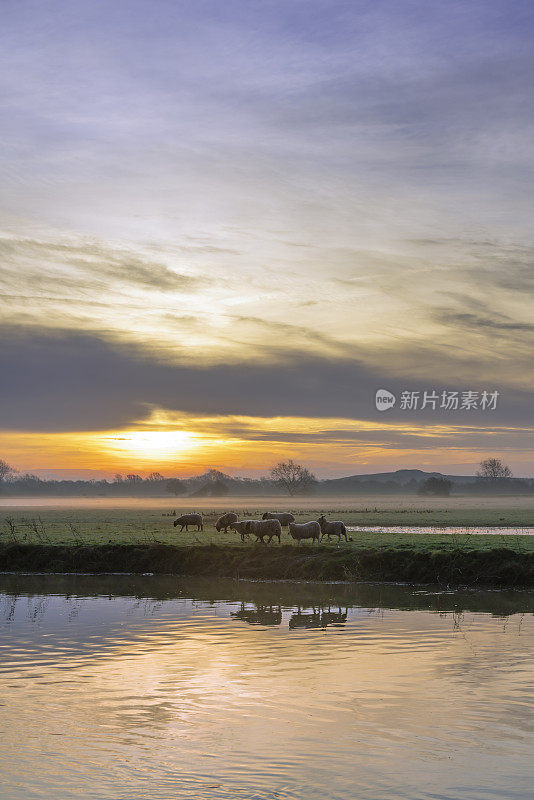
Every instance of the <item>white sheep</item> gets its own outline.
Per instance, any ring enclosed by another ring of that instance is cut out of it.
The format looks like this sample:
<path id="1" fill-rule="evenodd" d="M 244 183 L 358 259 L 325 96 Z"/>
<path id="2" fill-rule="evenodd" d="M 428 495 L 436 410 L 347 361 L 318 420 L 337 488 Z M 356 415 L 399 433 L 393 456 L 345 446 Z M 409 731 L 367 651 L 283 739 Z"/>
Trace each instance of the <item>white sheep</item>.
<path id="1" fill-rule="evenodd" d="M 321 525 L 316 521 L 310 521 L 305 523 L 297 523 L 293 522 L 289 524 L 289 533 L 292 538 L 298 542 L 298 546 L 300 546 L 302 540 L 307 539 L 312 539 L 312 543 L 316 540 L 319 545 L 321 538 Z"/>
<path id="2" fill-rule="evenodd" d="M 269 544 L 272 539 L 277 537 L 280 545 L 282 529 L 280 519 L 263 519 L 261 520 L 248 520 L 246 528 L 247 532 L 252 533 L 256 536 L 256 540 L 264 543 L 264 537 L 269 536 Z"/>
<path id="3" fill-rule="evenodd" d="M 295 521 L 295 517 L 291 513 L 285 512 L 278 513 L 276 512 L 265 512 L 262 516 L 262 520 L 270 520 L 272 519 L 279 520 L 282 526 L 284 527 Z"/>
<path id="4" fill-rule="evenodd" d="M 197 531 L 203 530 L 203 522 L 202 515 L 197 513 L 191 513 L 182 515 L 176 518 L 173 523 L 174 527 L 181 526 L 180 531 L 181 533 L 184 529 L 188 531 L 188 525 L 197 525 Z"/>
<path id="5" fill-rule="evenodd" d="M 215 524 L 215 527 L 218 532 L 223 531 L 227 534 L 227 530 L 231 523 L 238 521 L 238 516 L 233 512 L 229 512 L 219 517 Z"/>
<path id="6" fill-rule="evenodd" d="M 241 540 L 244 543 L 245 536 L 249 537 L 250 533 L 247 529 L 248 524 L 252 520 L 245 520 L 240 522 L 236 521 L 231 522 L 228 526 L 230 529 L 240 534 Z"/>
<path id="7" fill-rule="evenodd" d="M 345 524 L 341 521 L 327 521 L 325 516 L 323 514 L 317 521 L 320 526 L 322 537 L 327 536 L 330 542 L 331 536 L 338 536 L 338 543 L 344 535 L 345 541 L 348 541 L 347 533 Z"/>

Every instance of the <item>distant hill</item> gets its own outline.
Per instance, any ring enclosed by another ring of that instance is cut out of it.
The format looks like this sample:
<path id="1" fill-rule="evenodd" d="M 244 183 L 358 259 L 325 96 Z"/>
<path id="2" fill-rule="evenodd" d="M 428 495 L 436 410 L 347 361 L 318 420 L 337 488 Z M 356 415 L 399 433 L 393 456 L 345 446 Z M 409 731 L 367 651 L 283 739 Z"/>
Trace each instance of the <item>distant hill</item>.
<path id="1" fill-rule="evenodd" d="M 418 469 L 402 469 L 390 472 L 355 475 L 334 479 L 328 479 L 321 482 L 321 490 L 334 491 L 343 493 L 355 488 L 361 488 L 362 483 L 382 484 L 395 483 L 404 487 L 415 482 L 421 482 L 426 480 L 430 477 L 445 478 L 449 480 L 454 484 L 462 484 L 475 482 L 477 480 L 476 476 L 471 476 L 451 475 L 439 472 L 428 472 Z"/>
<path id="2" fill-rule="evenodd" d="M 451 482 L 453 493 L 468 494 L 512 494 L 516 493 L 521 494 L 534 492 L 534 480 L 527 478 L 511 478 L 497 483 L 493 482 L 481 482 L 477 476 L 469 475 L 453 475 L 436 471 L 429 472 L 418 469 L 401 469 L 396 471 L 358 475 L 320 481 L 318 485 L 318 493 L 324 495 L 416 494 L 424 482 L 429 478 L 444 478 Z"/>

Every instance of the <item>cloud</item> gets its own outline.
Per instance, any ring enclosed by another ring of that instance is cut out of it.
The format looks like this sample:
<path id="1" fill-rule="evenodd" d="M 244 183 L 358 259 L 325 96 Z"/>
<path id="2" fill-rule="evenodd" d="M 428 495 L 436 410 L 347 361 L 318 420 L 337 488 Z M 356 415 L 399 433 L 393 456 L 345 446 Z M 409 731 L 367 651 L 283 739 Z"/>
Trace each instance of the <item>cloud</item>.
<path id="1" fill-rule="evenodd" d="M 448 311 L 437 317 L 449 325 L 461 328 L 474 330 L 481 329 L 487 329 L 493 333 L 501 334 L 520 333 L 534 333 L 534 323 L 530 323 L 514 322 L 502 314 L 496 319 L 487 318 L 467 313 L 457 313 Z"/>
<path id="2" fill-rule="evenodd" d="M 305 445 L 324 454 L 325 448 L 330 447 L 338 453 L 353 449 L 376 448 L 395 451 L 410 450 L 419 452 L 452 450 L 466 453 L 467 457 L 482 448 L 502 452 L 512 451 L 516 456 L 519 452 L 529 457 L 534 428 L 530 425 L 512 427 L 499 424 L 476 427 L 466 423 L 466 417 L 453 417 L 450 425 L 432 423 L 431 418 L 423 420 L 397 417 L 389 426 L 378 420 L 338 420 L 311 418 L 302 418 L 296 427 L 294 419 L 284 417 L 274 420 L 253 417 L 237 421 L 231 417 L 206 418 L 161 412 L 157 415 L 161 423 L 166 416 L 168 422 L 162 423 L 172 429 L 173 424 L 210 434 L 249 442 Z"/>
<path id="3" fill-rule="evenodd" d="M 279 360 L 287 359 L 292 360 L 295 351 L 302 349 L 302 351 L 313 350 L 317 355 L 329 353 L 338 357 L 344 357 L 348 358 L 356 352 L 353 344 L 341 342 L 335 338 L 335 331 L 331 335 L 315 330 L 311 327 L 283 322 L 271 321 L 255 317 L 228 314 L 228 316 L 237 327 L 237 337 L 242 329 L 258 331 L 258 342 L 256 346 L 275 353 L 274 341 L 285 342 L 285 346 L 280 345 L 277 350 Z M 232 325 L 232 335 L 234 335 L 234 330 Z"/>
<path id="4" fill-rule="evenodd" d="M 372 418 L 374 389 L 498 388 L 504 398 L 495 420 L 525 422 L 531 397 L 533 250 L 531 233 L 532 113 L 532 17 L 526 4 L 510 5 L 501 0 L 426 5 L 405 0 L 251 4 L 154 0 L 149 18 L 142 0 L 125 5 L 83 0 L 71 8 L 55 2 L 10 4 L 3 10 L 0 69 L 3 158 L 0 163 L 5 229 L 0 241 L 2 310 L 2 408 L 6 427 L 111 428 L 142 418 L 151 407 L 206 413 Z"/>
<path id="5" fill-rule="evenodd" d="M 531 219 L 526 177 L 532 162 L 531 46 L 532 19 L 523 3 L 511 8 L 501 0 L 423 7 L 408 0 L 375 4 L 334 2 L 252 4 L 245 12 L 242 3 L 178 3 L 155 0 L 148 22 L 144 2 L 132 2 L 111 12 L 104 3 L 81 0 L 74 11 L 32 4 L 32 15 L 13 3 L 5 12 L 2 29 L 5 169 L 10 212 L 82 229 L 115 231 L 117 236 L 173 240 L 184 232 L 191 235 L 240 229 L 256 235 L 283 229 L 294 241 L 307 240 L 309 232 L 358 229 L 359 234 L 399 232 L 415 237 L 468 229 L 525 232 Z"/>
<path id="6" fill-rule="evenodd" d="M 109 292 L 125 286 L 138 286 L 145 290 L 194 292 L 200 289 L 205 282 L 198 276 L 181 273 L 158 261 L 142 255 L 139 251 L 124 246 L 120 248 L 94 241 L 87 237 L 70 237 L 64 236 L 60 239 L 36 239 L 4 234 L 0 239 L 0 255 L 3 264 L 2 283 L 6 288 L 18 277 L 19 285 L 27 285 L 28 280 L 32 286 L 46 292 L 60 276 L 63 288 L 85 293 L 105 289 Z"/>
<path id="7" fill-rule="evenodd" d="M 376 388 L 387 388 L 399 395 L 402 390 L 494 389 L 495 375 L 479 385 L 473 378 L 467 386 L 444 386 L 434 372 L 423 382 L 393 375 L 349 358 L 323 358 L 296 350 L 282 362 L 248 362 L 206 365 L 178 364 L 160 360 L 132 345 L 114 344 L 94 336 L 70 332 L 45 333 L 41 331 L 4 327 L 1 331 L 0 371 L 3 377 L 0 410 L 3 428 L 23 430 L 99 430 L 123 427 L 146 417 L 151 407 L 158 407 L 190 414 L 243 415 L 263 417 L 322 417 L 387 421 L 385 416 L 373 408 Z M 531 420 L 532 395 L 527 392 L 507 391 L 501 387 L 502 396 L 496 412 L 474 412 L 463 421 L 485 427 L 504 422 L 520 425 Z M 388 421 L 455 424 L 457 420 L 444 412 L 425 410 L 409 418 L 398 407 L 387 416 Z"/>
<path id="8" fill-rule="evenodd" d="M 498 365 L 499 380 L 508 383 L 529 381 L 525 363 L 531 343 L 530 314 L 531 299 L 525 271 L 533 250 L 517 245 L 500 246 L 469 240 L 429 240 L 399 242 L 389 250 L 308 245 L 289 265 L 286 249 L 295 249 L 279 240 L 281 250 L 266 268 L 249 269 L 249 259 L 257 259 L 244 237 L 239 258 L 232 248 L 213 254 L 168 245 L 117 245 L 79 235 L 49 234 L 38 237 L 5 234 L 0 241 L 4 256 L 0 287 L 4 321 L 19 325 L 80 332 L 132 345 L 181 364 L 185 359 L 201 363 L 290 360 L 295 349 L 317 355 L 358 360 L 372 370 L 422 377 L 439 357 L 443 381 L 495 371 L 495 329 L 481 323 L 483 319 L 501 320 L 500 356 L 507 355 L 507 363 Z M 502 286 L 503 263 L 509 264 L 507 287 Z M 505 334 L 516 344 L 510 350 Z M 479 298 L 483 286 L 484 302 Z"/>

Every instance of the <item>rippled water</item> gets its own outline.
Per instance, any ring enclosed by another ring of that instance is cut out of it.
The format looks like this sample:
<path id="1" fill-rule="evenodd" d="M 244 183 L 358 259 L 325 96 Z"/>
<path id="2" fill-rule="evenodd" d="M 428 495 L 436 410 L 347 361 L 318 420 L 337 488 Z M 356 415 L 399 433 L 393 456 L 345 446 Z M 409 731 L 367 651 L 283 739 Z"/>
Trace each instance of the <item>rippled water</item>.
<path id="1" fill-rule="evenodd" d="M 444 593 L 390 586 L 325 586 L 309 584 L 261 584 L 154 577 L 1 576 L 1 700 L 0 796 L 3 800 L 41 798 L 103 798 L 110 800 L 190 798 L 287 798 L 347 800 L 532 798 L 534 727 L 532 712 L 533 689 L 534 595 L 516 592 Z"/>

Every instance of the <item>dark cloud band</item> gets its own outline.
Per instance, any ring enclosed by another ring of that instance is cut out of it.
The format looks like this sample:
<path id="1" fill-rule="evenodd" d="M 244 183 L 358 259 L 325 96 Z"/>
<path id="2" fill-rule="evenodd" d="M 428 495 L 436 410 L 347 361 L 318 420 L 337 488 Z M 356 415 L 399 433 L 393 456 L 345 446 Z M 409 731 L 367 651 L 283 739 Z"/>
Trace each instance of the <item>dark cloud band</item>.
<path id="1" fill-rule="evenodd" d="M 498 424 L 527 425 L 532 423 L 532 394 L 493 385 L 494 378 L 488 374 L 485 386 L 474 380 L 467 386 L 441 386 L 435 371 L 430 370 L 426 380 L 394 377 L 349 358 L 332 359 L 313 357 L 298 351 L 285 356 L 283 363 L 240 363 L 205 366 L 166 363 L 131 346 L 115 344 L 94 336 L 70 332 L 45 333 L 27 328 L 4 327 L 0 331 L 2 346 L 0 352 L 0 429 L 46 431 L 98 430 L 122 427 L 146 417 L 151 406 L 198 415 L 242 415 L 264 417 L 335 417 L 359 420 L 375 420 L 385 425 L 395 420 L 408 424 L 434 423 L 488 427 Z M 468 390 L 497 389 L 502 392 L 500 402 L 495 412 L 472 411 L 454 414 L 429 409 L 415 412 L 403 411 L 397 407 L 387 412 L 375 411 L 374 398 L 377 388 L 386 388 L 398 395 L 405 389 L 416 391 L 452 389 Z"/>

